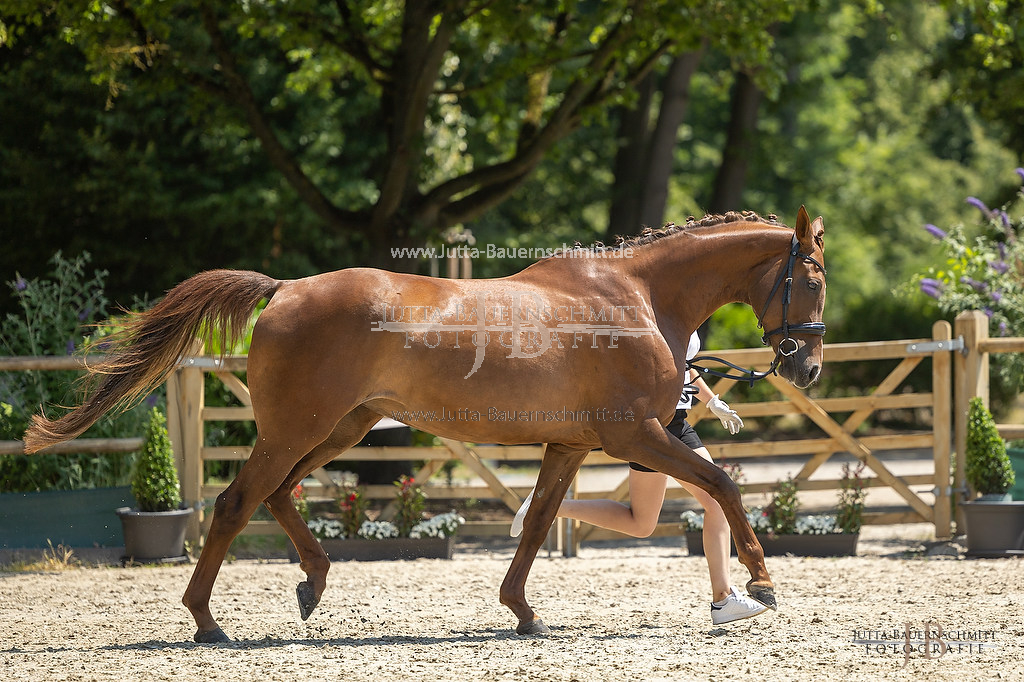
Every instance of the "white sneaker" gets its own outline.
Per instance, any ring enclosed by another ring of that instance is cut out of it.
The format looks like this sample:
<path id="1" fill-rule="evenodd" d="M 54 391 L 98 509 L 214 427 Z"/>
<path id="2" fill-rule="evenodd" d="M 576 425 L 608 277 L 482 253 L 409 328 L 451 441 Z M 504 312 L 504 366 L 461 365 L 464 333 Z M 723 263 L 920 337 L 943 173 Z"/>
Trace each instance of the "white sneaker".
<path id="1" fill-rule="evenodd" d="M 518 537 L 522 532 L 524 519 L 532 501 L 535 492 L 532 490 L 525 499 L 515 516 L 511 524 L 509 533 L 511 537 Z"/>
<path id="2" fill-rule="evenodd" d="M 718 625 L 755 616 L 767 610 L 768 608 L 740 592 L 736 586 L 730 586 L 731 593 L 725 600 L 711 603 L 711 614 L 713 624 Z"/>

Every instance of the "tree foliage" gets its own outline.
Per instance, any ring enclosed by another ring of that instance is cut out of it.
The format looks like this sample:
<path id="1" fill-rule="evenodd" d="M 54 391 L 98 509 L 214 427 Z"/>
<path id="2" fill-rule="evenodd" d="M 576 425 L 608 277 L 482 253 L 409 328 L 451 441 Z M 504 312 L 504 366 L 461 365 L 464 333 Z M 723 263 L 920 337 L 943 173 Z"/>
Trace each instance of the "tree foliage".
<path id="1" fill-rule="evenodd" d="M 108 84 L 108 104 L 115 106 L 130 93 L 148 97 L 183 90 L 190 113 L 202 127 L 233 124 L 242 127 L 301 201 L 335 233 L 387 254 L 383 247 L 473 219 L 503 200 L 534 170 L 551 147 L 609 104 L 622 100 L 665 54 L 692 45 L 708 30 L 740 60 L 766 60 L 770 43 L 762 27 L 789 14 L 791 3 L 692 3 L 680 9 L 677 3 L 637 1 L 509 3 L 463 0 L 413 2 L 306 2 L 233 4 L 219 9 L 202 2 L 118 2 L 100 7 L 91 2 L 66 2 L 53 7 L 58 27 L 81 49 L 95 80 Z"/>
<path id="2" fill-rule="evenodd" d="M 249 266 L 286 278 L 357 264 L 426 271 L 424 262 L 394 261 L 389 247 L 437 244 L 446 228 L 469 228 L 481 241 L 509 246 L 552 246 L 634 232 L 660 215 L 675 221 L 716 206 L 714 187 L 729 189 L 729 201 L 791 222 L 800 203 L 826 217 L 830 274 L 829 328 L 857 334 L 857 316 L 883 300 L 895 325 L 919 318 L 890 304 L 892 286 L 920 269 L 930 255 L 921 223 L 953 223 L 967 194 L 998 205 L 1004 197 L 990 180 L 1016 165 L 1013 131 L 1017 44 L 1009 38 L 1022 13 L 1015 3 L 879 3 L 863 0 L 686 1 L 648 0 L 505 2 L 468 0 L 205 3 L 190 1 L 17 0 L 0 9 L 0 118 L 11 124 L 0 127 L 0 224 L 11 247 L 0 255 L 0 269 L 39 271 L 56 245 L 73 254 L 91 246 L 98 265 L 110 271 L 109 294 L 123 305 L 143 291 L 155 295 L 200 268 Z M 739 173 L 724 173 L 732 143 L 727 132 L 739 93 L 756 96 L 756 116 L 743 126 Z M 529 263 L 511 260 L 474 263 L 474 276 L 504 275 Z M 700 63 L 684 85 L 672 87 L 671 67 L 696 52 Z M 689 99 L 683 116 L 659 130 L 667 104 L 680 95 Z M 635 197 L 624 218 L 609 217 L 612 198 Z M 639 164 L 616 163 L 632 144 Z"/>

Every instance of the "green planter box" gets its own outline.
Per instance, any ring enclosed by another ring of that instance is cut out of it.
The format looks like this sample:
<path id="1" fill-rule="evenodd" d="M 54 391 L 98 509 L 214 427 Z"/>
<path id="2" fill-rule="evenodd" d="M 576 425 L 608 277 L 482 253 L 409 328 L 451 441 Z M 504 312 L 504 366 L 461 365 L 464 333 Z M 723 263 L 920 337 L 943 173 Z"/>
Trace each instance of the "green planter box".
<path id="1" fill-rule="evenodd" d="M 762 546 L 765 556 L 783 556 L 788 554 L 819 557 L 836 556 L 855 556 L 859 534 L 793 535 L 785 535 L 772 537 L 766 534 L 757 533 L 756 537 Z M 698 531 L 687 531 L 684 533 L 689 554 L 703 556 L 702 534 Z M 735 544 L 731 542 L 731 555 L 736 556 Z"/>
<path id="2" fill-rule="evenodd" d="M 849 534 L 840 534 L 832 533 L 821 535 L 781 535 L 772 537 L 766 534 L 756 534 L 766 556 L 784 556 L 790 554 L 797 556 L 826 557 L 835 556 L 855 556 L 859 533 Z"/>
<path id="3" fill-rule="evenodd" d="M 135 502 L 129 487 L 122 487 L 85 490 L 0 494 L 0 549 L 33 549 L 46 548 L 48 539 L 55 546 L 59 544 L 72 548 L 119 547 L 124 545 L 121 524 L 114 512 L 117 507 L 134 506 Z"/>
<path id="4" fill-rule="evenodd" d="M 1007 453 L 1011 461 L 1011 464 L 1015 474 L 1015 485 L 1010 491 L 1013 501 L 1024 501 L 1024 449 L 1011 449 L 1007 448 Z"/>

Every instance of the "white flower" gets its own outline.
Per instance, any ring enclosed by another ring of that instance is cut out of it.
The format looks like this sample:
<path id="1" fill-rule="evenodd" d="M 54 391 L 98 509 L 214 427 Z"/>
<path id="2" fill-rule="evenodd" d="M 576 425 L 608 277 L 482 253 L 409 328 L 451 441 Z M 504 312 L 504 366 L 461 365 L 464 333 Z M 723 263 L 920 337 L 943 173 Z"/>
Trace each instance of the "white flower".
<path id="1" fill-rule="evenodd" d="M 398 537 L 398 528 L 393 523 L 386 521 L 364 521 L 361 526 L 358 532 L 359 536 L 366 539 L 385 539 Z"/>
<path id="2" fill-rule="evenodd" d="M 465 524 L 465 519 L 453 511 L 447 513 L 438 515 L 418 523 L 410 531 L 409 538 L 445 538 L 454 535 L 457 531 L 460 525 Z"/>
<path id="3" fill-rule="evenodd" d="M 746 513 L 746 516 L 752 528 L 755 533 L 766 533 L 770 531 L 768 520 L 764 514 L 762 509 L 758 508 L 754 508 Z"/>
<path id="4" fill-rule="evenodd" d="M 307 525 L 315 537 L 320 539 L 337 538 L 344 538 L 345 536 L 341 523 L 335 520 L 327 519 L 317 518 L 309 521 Z"/>
<path id="5" fill-rule="evenodd" d="M 445 538 L 454 535 L 466 520 L 457 513 L 453 511 L 420 522 L 411 529 L 409 537 L 414 538 Z M 380 539 L 397 538 L 399 534 L 397 526 L 389 521 L 367 521 L 363 522 L 357 533 L 358 537 L 366 539 Z M 306 524 L 317 539 L 346 539 L 342 524 L 338 520 L 317 518 L 310 521 Z"/>
<path id="6" fill-rule="evenodd" d="M 836 515 L 824 514 L 826 515 L 808 515 L 798 517 L 796 521 L 796 534 L 801 535 L 820 535 L 841 532 L 836 526 Z"/>
<path id="7" fill-rule="evenodd" d="M 821 535 L 841 532 L 836 523 L 836 516 L 831 514 L 805 515 L 797 518 L 795 526 L 795 534 L 802 535 Z M 761 508 L 754 508 L 746 513 L 747 519 L 755 533 L 768 534 L 771 530 L 768 520 Z M 681 514 L 681 522 L 684 531 L 699 531 L 703 529 L 704 515 L 691 510 Z"/>
<path id="8" fill-rule="evenodd" d="M 696 512 L 692 510 L 688 510 L 680 515 L 682 525 L 684 532 L 703 531 L 704 515 Z"/>

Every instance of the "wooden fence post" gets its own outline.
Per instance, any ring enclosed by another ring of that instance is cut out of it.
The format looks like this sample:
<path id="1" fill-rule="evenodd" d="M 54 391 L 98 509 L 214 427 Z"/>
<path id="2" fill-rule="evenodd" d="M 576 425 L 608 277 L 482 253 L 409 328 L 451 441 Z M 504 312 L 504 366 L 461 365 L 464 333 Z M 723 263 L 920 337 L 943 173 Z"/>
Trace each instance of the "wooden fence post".
<path id="1" fill-rule="evenodd" d="M 168 376 L 167 383 L 168 430 L 170 436 L 181 483 L 183 503 L 196 509 L 190 520 L 185 539 L 198 548 L 201 543 L 201 531 L 204 518 L 202 491 L 204 480 L 204 471 L 201 451 L 204 440 L 202 413 L 205 401 L 204 386 L 204 374 L 201 368 L 191 366 L 185 366 L 177 369 Z"/>
<path id="2" fill-rule="evenodd" d="M 980 397 L 987 408 L 989 401 L 989 360 L 987 352 L 981 352 L 980 346 L 988 337 L 988 318 L 982 311 L 964 311 L 954 319 L 954 335 L 963 338 L 964 346 L 963 352 L 955 356 L 954 369 L 955 373 L 954 406 L 954 442 L 956 454 L 956 465 L 954 477 L 954 491 L 959 495 L 954 499 L 961 501 L 965 499 L 966 487 L 964 458 L 967 436 L 967 417 L 969 401 L 974 397 Z M 962 508 L 957 504 L 956 515 L 957 532 L 962 533 L 965 528 Z"/>
<path id="3" fill-rule="evenodd" d="M 934 519 L 936 539 L 946 539 L 951 537 L 952 494 L 950 465 L 951 431 L 950 427 L 952 382 L 951 373 L 952 360 L 950 351 L 944 348 L 932 353 L 933 430 L 934 481 L 935 485 Z M 951 325 L 946 321 L 938 321 L 932 326 L 933 341 L 944 342 L 951 340 Z"/>

